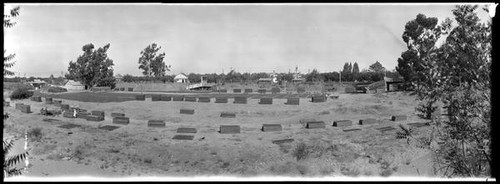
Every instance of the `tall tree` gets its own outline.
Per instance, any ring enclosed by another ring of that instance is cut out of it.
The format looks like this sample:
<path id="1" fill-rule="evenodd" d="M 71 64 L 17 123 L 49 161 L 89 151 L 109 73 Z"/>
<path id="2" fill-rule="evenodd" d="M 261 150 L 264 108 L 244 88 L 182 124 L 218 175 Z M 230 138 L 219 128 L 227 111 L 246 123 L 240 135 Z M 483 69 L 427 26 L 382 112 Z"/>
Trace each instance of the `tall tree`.
<path id="1" fill-rule="evenodd" d="M 344 65 L 343 69 L 341 73 L 341 80 L 344 81 L 352 81 L 352 64 L 347 62 Z"/>
<path id="2" fill-rule="evenodd" d="M 139 69 L 144 69 L 143 74 L 149 77 L 153 76 L 157 77 L 162 76 L 164 76 L 166 71 L 170 71 L 170 65 L 166 65 L 164 61 L 165 56 L 165 52 L 161 53 L 162 54 L 157 55 L 157 52 L 162 48 L 155 43 L 151 43 L 153 44 L 149 45 L 140 53 L 141 55 L 138 62 L 140 65 L 139 64 Z"/>
<path id="3" fill-rule="evenodd" d="M 476 12 L 478 5 L 460 5 L 452 10 L 457 26 L 452 29 L 445 42 L 440 48 L 437 54 L 438 65 L 437 70 L 440 74 L 435 76 L 441 81 L 438 88 L 430 90 L 429 94 L 436 93 L 441 93 L 444 101 L 448 106 L 448 118 L 437 124 L 439 138 L 446 143 L 437 149 L 438 157 L 437 161 L 446 176 L 475 177 L 486 176 L 490 174 L 492 164 L 491 143 L 491 77 L 490 79 L 492 61 L 491 48 L 492 38 L 491 21 L 482 24 Z"/>
<path id="4" fill-rule="evenodd" d="M 432 113 L 438 108 L 435 104 L 439 99 L 442 93 L 437 90 L 439 85 L 442 81 L 438 79 L 440 74 L 438 70 L 439 62 L 443 61 L 437 58 L 439 50 L 436 44 L 438 39 L 442 36 L 447 34 L 451 27 L 451 21 L 448 17 L 438 26 L 438 19 L 434 17 L 427 17 L 422 14 L 418 14 L 415 19 L 408 22 L 405 26 L 405 30 L 402 36 L 404 42 L 406 43 L 408 50 L 402 53 L 402 57 L 398 59 L 398 67 L 396 67 L 397 71 L 410 82 L 415 89 L 418 97 L 421 102 L 418 107 L 419 111 L 423 112 L 425 117 L 429 119 L 432 118 Z"/>
<path id="5" fill-rule="evenodd" d="M 355 62 L 352 69 L 353 80 L 359 80 L 358 77 L 359 79 L 359 74 L 360 72 L 359 67 L 357 62 Z"/>
<path id="6" fill-rule="evenodd" d="M 82 48 L 83 54 L 78 57 L 76 62 L 70 61 L 68 69 L 69 73 L 68 75 L 85 85 L 86 90 L 90 87 L 97 86 L 109 86 L 114 88 L 115 83 L 115 79 L 113 75 L 113 61 L 108 57 L 106 53 L 110 46 L 110 44 L 108 44 L 103 47 L 94 50 L 94 45 L 91 43 L 83 46 Z"/>
<path id="7" fill-rule="evenodd" d="M 18 6 L 13 8 L 12 8 L 8 14 L 4 14 L 4 29 L 13 27 L 16 23 L 11 19 L 18 16 L 20 11 L 20 7 Z M 12 71 L 8 69 L 12 67 L 13 67 L 15 63 L 16 62 L 12 60 L 15 58 L 15 54 L 12 54 L 6 55 L 6 50 L 4 50 L 4 77 L 7 76 L 11 76 L 16 74 Z"/>
<path id="8" fill-rule="evenodd" d="M 354 74 L 358 74 L 360 72 L 359 67 L 357 62 L 355 62 L 353 66 L 352 73 Z"/>

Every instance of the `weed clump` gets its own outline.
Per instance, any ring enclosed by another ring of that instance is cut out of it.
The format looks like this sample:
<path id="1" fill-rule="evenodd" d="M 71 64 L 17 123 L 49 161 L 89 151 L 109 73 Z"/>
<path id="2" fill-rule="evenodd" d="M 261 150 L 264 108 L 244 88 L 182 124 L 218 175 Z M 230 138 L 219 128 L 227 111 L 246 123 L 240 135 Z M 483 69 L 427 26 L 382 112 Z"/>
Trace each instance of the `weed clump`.
<path id="1" fill-rule="evenodd" d="M 36 142 L 40 142 L 43 136 L 42 128 L 38 127 L 30 129 L 27 133 L 28 134 L 28 138 L 32 141 Z"/>
<path id="2" fill-rule="evenodd" d="M 25 99 L 29 98 L 34 95 L 32 94 L 35 93 L 28 88 L 29 87 L 20 86 L 13 91 L 10 96 L 11 99 Z"/>

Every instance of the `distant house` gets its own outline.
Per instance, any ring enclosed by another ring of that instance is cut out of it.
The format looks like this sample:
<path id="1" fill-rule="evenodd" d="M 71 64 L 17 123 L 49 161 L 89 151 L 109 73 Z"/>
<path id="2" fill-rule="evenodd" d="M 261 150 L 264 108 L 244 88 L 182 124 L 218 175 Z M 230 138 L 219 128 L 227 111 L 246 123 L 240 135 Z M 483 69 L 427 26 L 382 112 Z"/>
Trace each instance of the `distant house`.
<path id="1" fill-rule="evenodd" d="M 85 86 L 83 85 L 79 82 L 72 80 L 68 80 L 68 82 L 66 82 L 66 84 L 62 87 L 65 88 L 68 90 L 85 90 Z"/>
<path id="2" fill-rule="evenodd" d="M 174 77 L 174 82 L 179 83 L 189 83 L 188 77 L 184 74 L 182 73 L 179 74 Z"/>
<path id="3" fill-rule="evenodd" d="M 302 78 L 302 75 L 297 72 L 293 75 L 292 83 L 300 83 L 305 82 L 305 78 Z"/>
<path id="4" fill-rule="evenodd" d="M 121 74 L 117 74 L 115 77 L 115 78 L 117 82 L 121 82 L 123 77 Z"/>
<path id="5" fill-rule="evenodd" d="M 293 80 L 292 78 L 292 83 L 301 83 L 305 81 L 305 79 L 303 78 L 294 78 Z"/>
<path id="6" fill-rule="evenodd" d="M 47 85 L 47 83 L 38 79 L 37 79 L 32 82 L 27 82 L 35 88 L 35 89 L 39 89 Z"/>
<path id="7" fill-rule="evenodd" d="M 404 79 L 402 78 L 394 78 L 384 77 L 385 86 L 385 90 L 388 91 L 397 91 L 402 89 L 404 84 Z"/>

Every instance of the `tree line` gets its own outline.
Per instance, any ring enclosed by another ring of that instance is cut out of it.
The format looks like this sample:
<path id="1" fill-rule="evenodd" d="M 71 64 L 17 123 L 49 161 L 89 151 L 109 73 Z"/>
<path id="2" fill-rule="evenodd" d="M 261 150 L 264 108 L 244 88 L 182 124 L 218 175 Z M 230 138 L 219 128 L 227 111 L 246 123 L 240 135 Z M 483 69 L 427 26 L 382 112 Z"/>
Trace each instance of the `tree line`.
<path id="1" fill-rule="evenodd" d="M 106 52 L 110 48 L 110 44 L 107 44 L 103 47 L 94 50 L 94 44 L 90 43 L 82 47 L 83 54 L 79 56 L 75 62 L 70 61 L 68 69 L 69 73 L 64 76 L 68 79 L 72 79 L 80 82 L 85 85 L 86 89 L 93 86 L 110 86 L 114 88 L 116 80 L 113 74 L 113 60 L 108 57 Z M 158 53 L 162 47 L 153 42 L 140 52 L 140 56 L 138 60 L 138 69 L 141 69 L 143 76 L 134 76 L 127 74 L 123 76 L 122 81 L 127 82 L 174 82 L 175 75 L 166 75 L 166 72 L 171 70 L 171 66 L 166 64 L 165 60 L 166 52 Z M 303 76 L 306 82 L 329 82 L 338 81 L 351 82 L 356 81 L 373 82 L 383 80 L 384 76 L 398 77 L 397 71 L 386 71 L 384 67 L 377 61 L 367 69 L 360 72 L 357 64 L 346 63 L 342 72 L 328 72 L 320 73 L 315 69 L 311 72 Z M 211 73 L 203 74 L 191 73 L 187 74 L 188 80 L 193 83 L 199 83 L 201 80 L 201 76 L 204 76 L 208 83 L 242 82 L 243 83 L 256 82 L 261 78 L 266 78 L 271 77 L 266 73 L 242 73 L 232 70 L 226 74 L 219 74 Z M 277 73 L 277 79 L 281 82 L 292 82 L 294 75 L 293 73 Z"/>

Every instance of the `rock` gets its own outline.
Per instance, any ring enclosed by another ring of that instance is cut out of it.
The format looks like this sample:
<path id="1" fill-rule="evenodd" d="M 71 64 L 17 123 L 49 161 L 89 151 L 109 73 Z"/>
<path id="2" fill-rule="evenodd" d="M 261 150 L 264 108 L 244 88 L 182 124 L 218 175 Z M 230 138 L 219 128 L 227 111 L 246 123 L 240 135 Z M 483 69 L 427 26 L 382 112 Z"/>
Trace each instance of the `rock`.
<path id="1" fill-rule="evenodd" d="M 71 157 L 65 157 L 63 158 L 61 159 L 63 160 L 67 160 L 65 161 L 71 160 Z"/>

